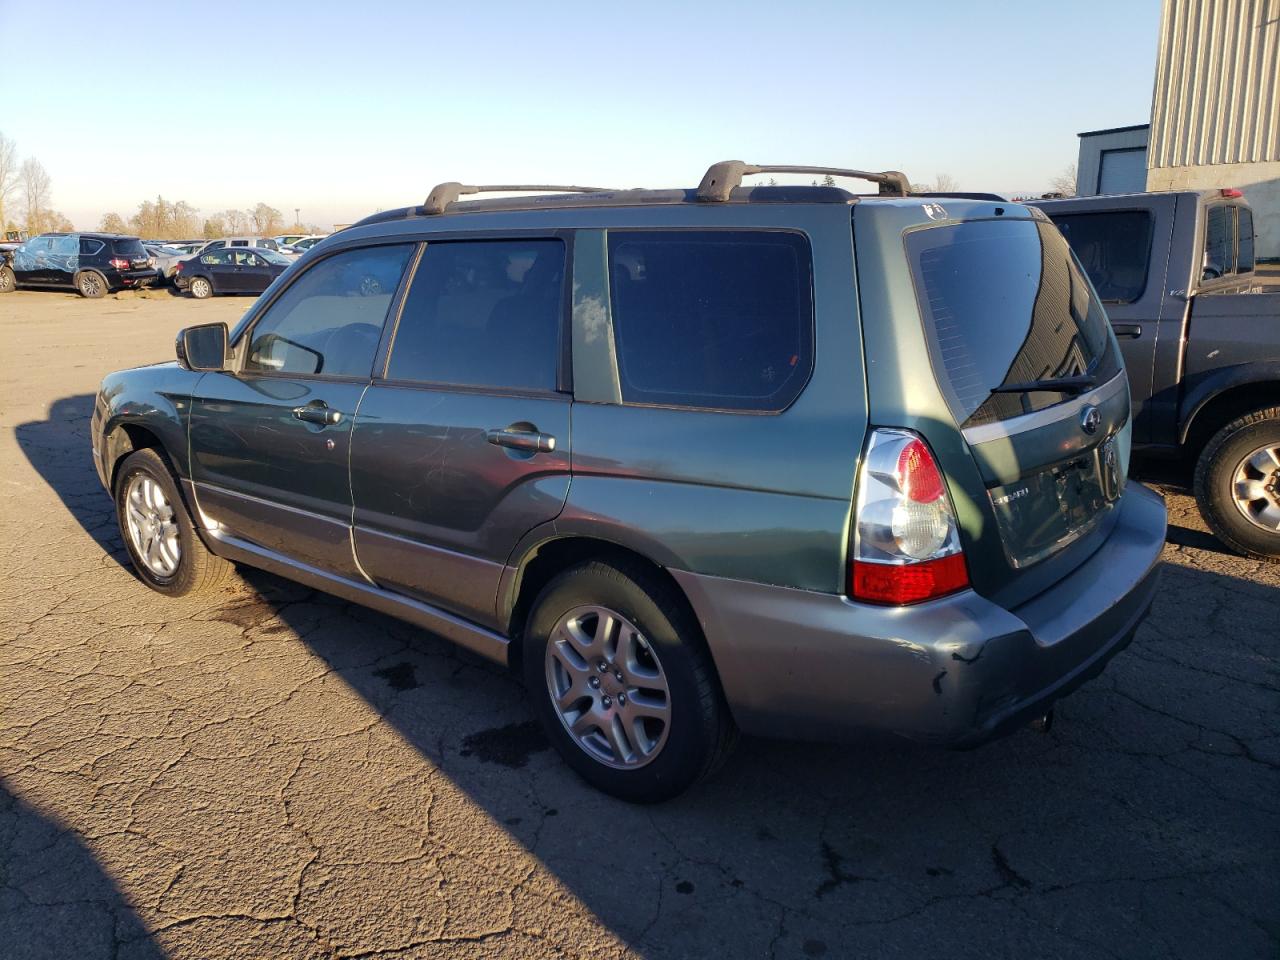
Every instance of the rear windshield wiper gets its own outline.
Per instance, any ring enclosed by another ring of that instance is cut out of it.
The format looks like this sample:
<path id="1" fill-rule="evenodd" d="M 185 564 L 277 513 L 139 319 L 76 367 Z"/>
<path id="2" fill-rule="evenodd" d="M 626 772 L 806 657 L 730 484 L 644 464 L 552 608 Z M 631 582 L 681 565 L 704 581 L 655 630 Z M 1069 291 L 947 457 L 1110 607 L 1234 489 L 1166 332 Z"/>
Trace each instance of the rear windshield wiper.
<path id="1" fill-rule="evenodd" d="M 1085 393 L 1097 386 L 1096 378 L 1090 375 L 1081 375 L 1059 378 L 1050 378 L 1018 383 L 1007 383 L 991 388 L 992 393 L 1060 392 L 1071 394 Z"/>

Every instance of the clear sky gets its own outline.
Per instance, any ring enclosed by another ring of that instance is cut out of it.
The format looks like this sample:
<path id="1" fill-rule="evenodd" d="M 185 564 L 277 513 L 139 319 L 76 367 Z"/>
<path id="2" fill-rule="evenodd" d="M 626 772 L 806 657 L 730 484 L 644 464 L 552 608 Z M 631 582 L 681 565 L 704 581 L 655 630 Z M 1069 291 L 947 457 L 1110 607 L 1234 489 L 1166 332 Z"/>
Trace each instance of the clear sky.
<path id="1" fill-rule="evenodd" d="M 43 163 L 52 177 L 53 206 L 87 229 L 110 209 L 128 216 L 144 198 L 185 199 L 205 213 L 263 202 L 326 227 L 384 208 L 420 202 L 436 181 L 572 183 L 609 186 L 692 186 L 716 159 L 900 169 L 920 183 L 947 172 L 965 189 L 1037 193 L 1076 156 L 1078 131 L 1147 122 L 1149 118 L 1160 0 L 833 2 L 627 2 L 559 3 L 212 0 L 131 4 L 0 0 L 0 130 Z"/>

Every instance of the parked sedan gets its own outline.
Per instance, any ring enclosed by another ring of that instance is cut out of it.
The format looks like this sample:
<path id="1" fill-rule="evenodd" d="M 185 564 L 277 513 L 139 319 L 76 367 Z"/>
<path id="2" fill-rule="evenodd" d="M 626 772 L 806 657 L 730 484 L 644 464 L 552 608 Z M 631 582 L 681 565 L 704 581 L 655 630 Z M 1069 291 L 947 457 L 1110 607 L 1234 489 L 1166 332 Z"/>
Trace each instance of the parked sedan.
<path id="1" fill-rule="evenodd" d="M 178 264 L 174 280 L 177 287 L 200 299 L 216 294 L 246 293 L 259 294 L 293 262 L 275 251 L 258 248 L 222 248 L 212 250 Z"/>

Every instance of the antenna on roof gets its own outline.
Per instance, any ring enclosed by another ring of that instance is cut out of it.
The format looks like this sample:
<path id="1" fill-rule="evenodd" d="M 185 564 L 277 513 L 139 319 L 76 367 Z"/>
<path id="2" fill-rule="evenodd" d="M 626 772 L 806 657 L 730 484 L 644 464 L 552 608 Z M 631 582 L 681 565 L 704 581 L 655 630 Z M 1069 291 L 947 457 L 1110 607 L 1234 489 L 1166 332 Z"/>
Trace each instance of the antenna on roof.
<path id="1" fill-rule="evenodd" d="M 723 161 L 712 165 L 705 174 L 697 190 L 697 200 L 705 202 L 728 202 L 733 189 L 742 185 L 743 176 L 762 173 L 800 173 L 855 178 L 879 183 L 879 194 L 890 196 L 907 196 L 911 190 L 905 174 L 895 171 L 871 172 L 851 169 L 810 166 L 780 165 L 759 165 L 747 164 L 741 161 Z"/>
<path id="2" fill-rule="evenodd" d="M 422 212 L 427 215 L 437 215 L 445 213 L 450 204 L 458 200 L 460 196 L 494 192 L 537 192 L 560 193 L 590 193 L 607 192 L 610 188 L 550 185 L 468 185 L 455 182 L 444 182 L 436 185 L 428 195 L 423 205 Z"/>

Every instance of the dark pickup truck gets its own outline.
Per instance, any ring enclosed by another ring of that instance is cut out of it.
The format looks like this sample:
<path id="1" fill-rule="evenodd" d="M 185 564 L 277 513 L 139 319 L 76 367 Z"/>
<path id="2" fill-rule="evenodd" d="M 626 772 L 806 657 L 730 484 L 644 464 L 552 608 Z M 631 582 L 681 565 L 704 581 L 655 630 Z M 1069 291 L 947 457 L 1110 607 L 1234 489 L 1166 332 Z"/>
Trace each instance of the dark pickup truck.
<path id="1" fill-rule="evenodd" d="M 1104 305 L 1123 353 L 1131 388 L 1135 452 L 1175 455 L 1195 463 L 1194 488 L 1200 511 L 1219 539 L 1240 553 L 1280 561 L 1280 288 L 1266 286 L 1255 273 L 1253 213 L 1237 190 L 1149 193 L 1037 202 L 1062 231 L 1087 273 Z"/>

